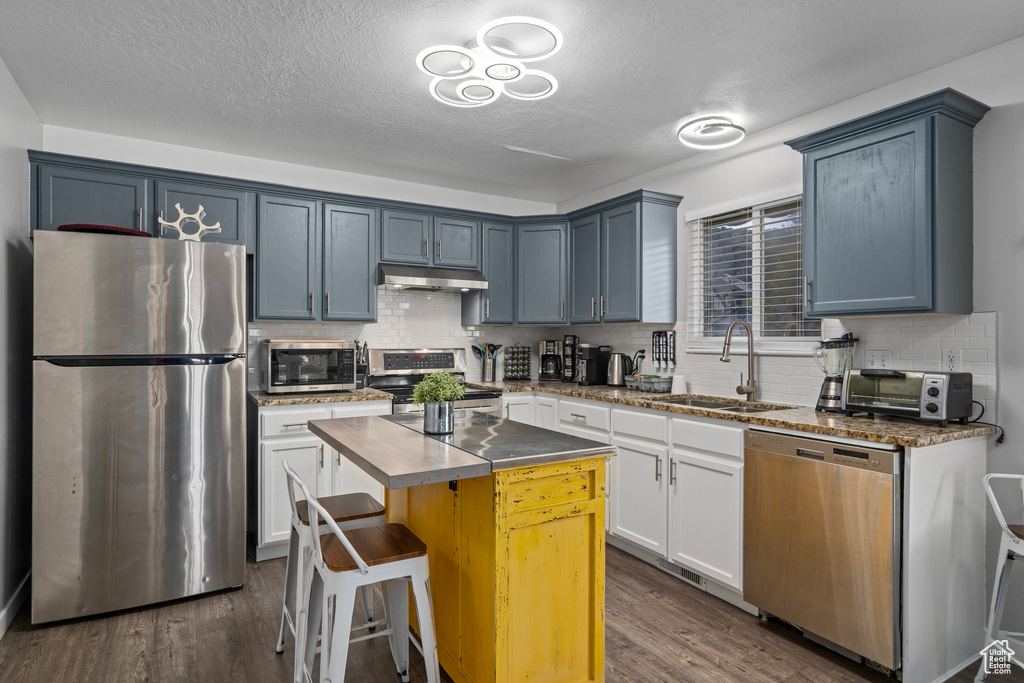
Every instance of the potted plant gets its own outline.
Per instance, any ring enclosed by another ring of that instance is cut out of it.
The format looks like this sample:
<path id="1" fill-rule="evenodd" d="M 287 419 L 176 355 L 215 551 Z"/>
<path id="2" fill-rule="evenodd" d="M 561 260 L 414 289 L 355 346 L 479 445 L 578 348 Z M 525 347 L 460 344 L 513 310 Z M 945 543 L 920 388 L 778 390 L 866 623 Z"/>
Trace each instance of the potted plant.
<path id="1" fill-rule="evenodd" d="M 452 432 L 454 428 L 454 408 L 452 402 L 463 397 L 465 390 L 463 384 L 460 379 L 450 373 L 443 371 L 437 371 L 428 375 L 415 386 L 413 397 L 413 404 L 424 404 L 424 432 L 431 434 L 447 434 Z"/>

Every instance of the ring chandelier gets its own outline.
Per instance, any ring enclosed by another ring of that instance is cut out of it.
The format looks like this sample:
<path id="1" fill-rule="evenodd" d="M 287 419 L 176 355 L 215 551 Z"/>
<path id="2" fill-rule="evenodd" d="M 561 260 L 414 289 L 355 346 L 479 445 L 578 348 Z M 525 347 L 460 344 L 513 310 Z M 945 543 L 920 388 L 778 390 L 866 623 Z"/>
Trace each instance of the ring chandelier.
<path id="1" fill-rule="evenodd" d="M 481 27 L 475 38 L 463 47 L 455 45 L 437 45 L 424 49 L 417 57 L 417 64 L 422 71 L 433 78 L 428 89 L 434 98 L 447 105 L 466 108 L 482 106 L 494 102 L 503 94 L 514 99 L 525 100 L 539 100 L 550 96 L 559 88 L 556 79 L 546 72 L 530 68 L 526 65 L 553 56 L 562 46 L 562 35 L 555 26 L 545 21 L 528 17 L 514 16 L 492 20 Z"/>

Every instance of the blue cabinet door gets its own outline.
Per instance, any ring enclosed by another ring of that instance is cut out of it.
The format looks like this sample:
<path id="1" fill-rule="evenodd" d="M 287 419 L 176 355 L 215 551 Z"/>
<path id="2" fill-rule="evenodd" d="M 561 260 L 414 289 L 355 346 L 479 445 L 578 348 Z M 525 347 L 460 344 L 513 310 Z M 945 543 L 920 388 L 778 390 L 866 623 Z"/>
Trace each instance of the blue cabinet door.
<path id="1" fill-rule="evenodd" d="M 375 321 L 377 312 L 377 237 L 379 230 L 378 210 L 374 209 L 331 204 L 324 206 L 323 273 L 323 321 Z"/>
<path id="2" fill-rule="evenodd" d="M 256 287 L 255 317 L 259 319 L 317 320 L 316 304 L 318 245 L 318 219 L 317 202 L 282 196 L 259 195 L 258 208 L 255 281 Z"/>
<path id="3" fill-rule="evenodd" d="M 382 215 L 381 261 L 390 262 L 429 265 L 430 259 L 431 215 L 384 209 Z"/>
<path id="4" fill-rule="evenodd" d="M 198 213 L 201 208 L 205 215 L 201 218 L 204 226 L 212 226 L 219 223 L 220 232 L 203 235 L 200 241 L 247 245 L 247 250 L 252 254 L 251 234 L 255 218 L 255 193 L 232 189 L 211 187 L 194 183 L 167 181 L 156 181 L 155 190 L 158 218 L 168 223 L 174 223 L 181 215 Z M 156 220 L 157 236 L 172 239 L 179 239 L 179 231 Z M 185 219 L 178 224 L 186 234 L 194 234 L 200 229 L 195 219 Z"/>
<path id="5" fill-rule="evenodd" d="M 515 316 L 515 256 L 514 229 L 511 224 L 484 222 L 482 230 L 483 252 L 482 272 L 488 283 L 488 289 L 482 292 L 482 322 L 492 324 L 513 324 Z"/>
<path id="6" fill-rule="evenodd" d="M 562 324 L 566 322 L 565 304 L 568 286 L 568 260 L 567 255 L 568 227 L 565 223 L 516 225 L 518 261 L 517 272 L 516 323 L 535 323 Z"/>
<path id="7" fill-rule="evenodd" d="M 61 224 L 74 223 L 87 223 L 116 226 L 151 232 L 150 214 L 149 181 L 144 178 L 98 170 L 71 168 L 41 164 L 38 168 L 37 218 L 34 226 L 38 229 L 54 229 Z"/>
<path id="8" fill-rule="evenodd" d="M 933 292 L 931 206 L 929 186 L 932 162 L 928 122 L 920 118 L 806 152 L 804 159 L 803 265 L 808 284 L 808 304 L 804 315 L 813 316 L 930 310 Z"/>
<path id="9" fill-rule="evenodd" d="M 641 261 L 640 204 L 638 202 L 607 210 L 601 214 L 601 241 L 602 245 L 601 268 L 601 315 L 604 322 L 634 322 L 640 320 L 641 276 Z"/>
<path id="10" fill-rule="evenodd" d="M 593 214 L 570 222 L 569 228 L 570 272 L 570 286 L 568 319 L 569 323 L 596 323 L 600 321 L 601 271 L 601 231 L 600 214 Z"/>
<path id="11" fill-rule="evenodd" d="M 476 221 L 441 217 L 434 217 L 433 222 L 434 252 L 432 261 L 433 265 L 448 267 L 479 268 L 480 259 L 480 223 Z"/>

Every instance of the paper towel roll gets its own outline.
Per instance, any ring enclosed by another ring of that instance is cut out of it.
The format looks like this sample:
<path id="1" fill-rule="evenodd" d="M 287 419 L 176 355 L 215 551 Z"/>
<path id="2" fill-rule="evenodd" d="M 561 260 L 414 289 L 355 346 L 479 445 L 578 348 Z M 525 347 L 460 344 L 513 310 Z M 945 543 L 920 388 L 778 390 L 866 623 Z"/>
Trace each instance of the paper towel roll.
<path id="1" fill-rule="evenodd" d="M 686 380 L 685 375 L 673 375 L 672 378 L 671 393 L 678 394 L 686 393 Z"/>

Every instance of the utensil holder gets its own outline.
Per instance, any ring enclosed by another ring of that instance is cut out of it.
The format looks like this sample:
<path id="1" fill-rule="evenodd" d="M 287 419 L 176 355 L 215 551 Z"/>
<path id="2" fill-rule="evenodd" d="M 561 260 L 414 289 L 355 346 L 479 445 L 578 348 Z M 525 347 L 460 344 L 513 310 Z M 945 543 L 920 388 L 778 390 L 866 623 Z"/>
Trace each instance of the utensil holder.
<path id="1" fill-rule="evenodd" d="M 495 381 L 495 363 L 494 359 L 487 359 L 483 361 L 482 370 L 482 381 L 487 382 L 491 382 Z"/>

